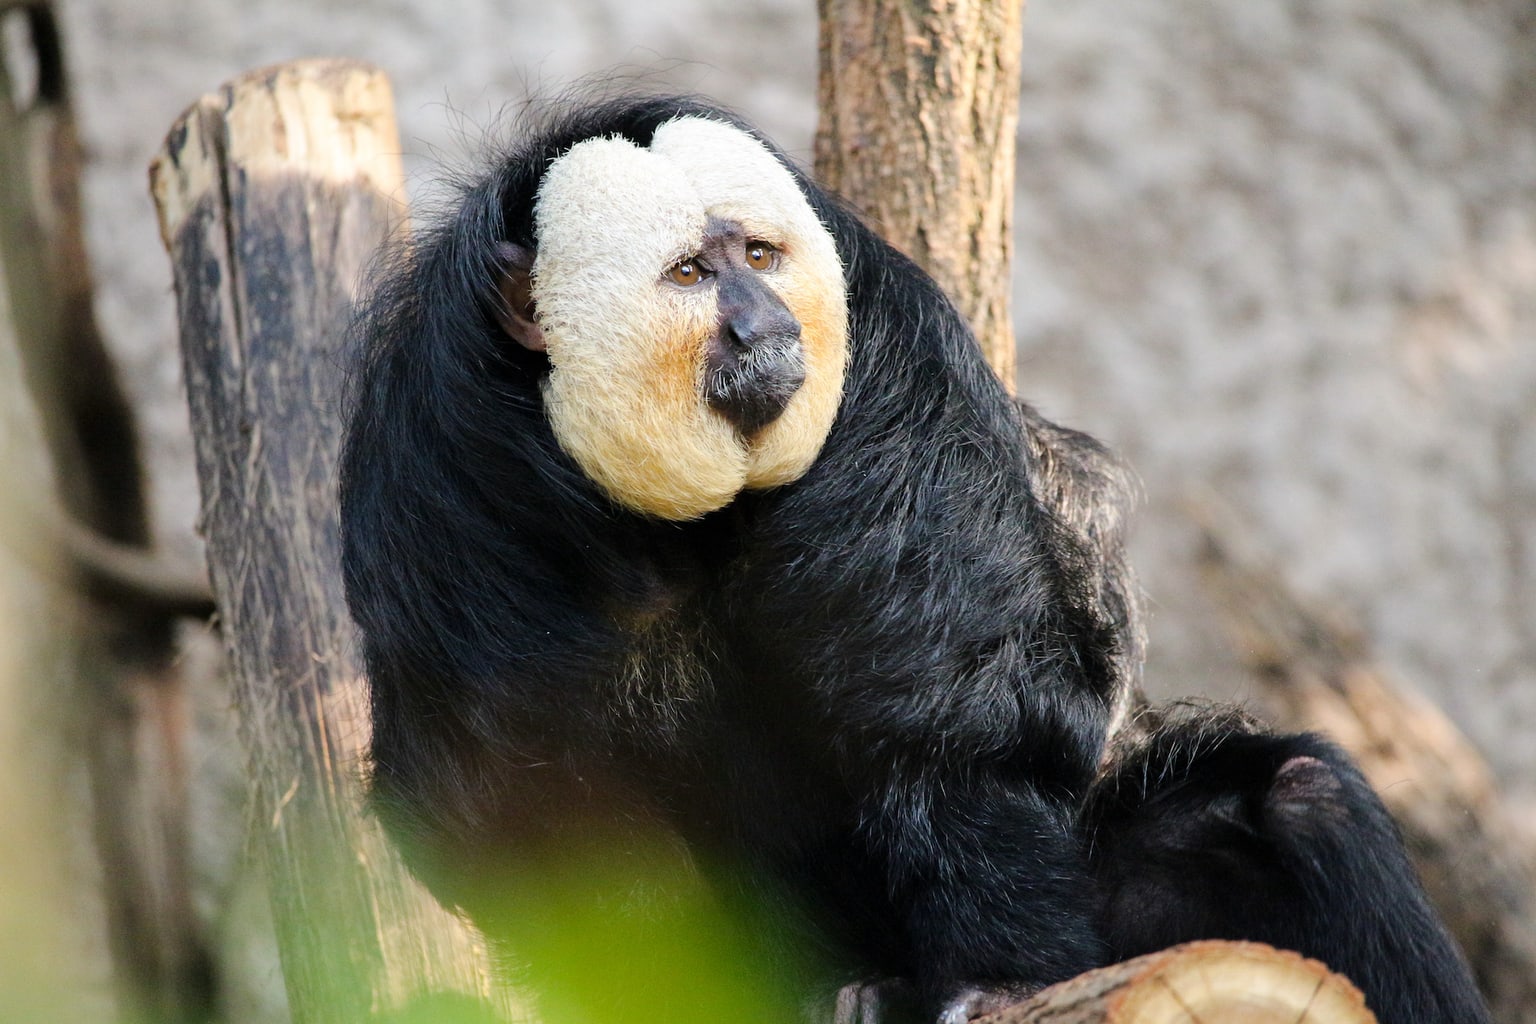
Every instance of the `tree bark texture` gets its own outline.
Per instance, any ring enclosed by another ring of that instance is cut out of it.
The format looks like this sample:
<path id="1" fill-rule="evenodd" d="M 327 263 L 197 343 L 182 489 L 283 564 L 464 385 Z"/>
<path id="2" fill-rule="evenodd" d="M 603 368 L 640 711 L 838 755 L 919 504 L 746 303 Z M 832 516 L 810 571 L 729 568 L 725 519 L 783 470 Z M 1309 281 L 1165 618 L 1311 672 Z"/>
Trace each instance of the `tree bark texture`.
<path id="1" fill-rule="evenodd" d="M 1376 1019 L 1356 987 L 1318 962 L 1261 944 L 1211 941 L 1191 943 L 1095 970 L 1046 989 L 1025 1002 L 980 1019 L 977 1024 L 1196 1024 L 1227 1021 L 1248 1024 L 1372 1024 Z"/>
<path id="2" fill-rule="evenodd" d="M 207 1011 L 212 984 L 206 938 L 191 898 L 186 764 L 186 693 L 174 656 L 174 618 L 189 606 L 150 599 L 114 572 L 129 567 L 141 573 L 140 583 L 163 580 L 152 554 L 134 418 L 95 323 L 80 204 L 80 152 L 65 74 L 62 40 L 52 3 L 0 3 L 0 27 L 9 45 L 0 49 L 0 286 L 5 289 L 6 319 L 21 358 L 17 382 L 31 393 L 54 486 L 17 486 L 8 497 L 17 558 L 48 574 L 77 602 L 66 641 L 74 690 L 57 704 L 70 718 L 62 724 L 81 749 L 91 791 L 92 827 L 102 871 L 107 930 L 119 994 L 129 1013 L 171 1023 L 200 1018 Z M 98 556 L 94 564 L 72 557 L 77 549 Z"/>
<path id="3" fill-rule="evenodd" d="M 343 416 L 344 340 L 362 268 L 391 233 L 402 228 L 400 153 L 389 86 L 381 72 L 349 61 L 307 61 L 249 74 L 197 102 L 173 127 L 150 175 L 174 272 L 211 578 L 220 610 L 250 767 L 259 844 L 265 855 L 285 980 L 295 1022 L 358 1020 L 399 1009 L 422 996 L 448 993 L 506 1006 L 477 933 L 440 908 L 409 876 L 361 803 L 368 736 L 367 695 L 341 587 L 334 473 Z"/>
<path id="4" fill-rule="evenodd" d="M 1357 761 L 1396 819 L 1431 898 L 1465 952 L 1496 1019 L 1504 1024 L 1529 1021 L 1536 999 L 1536 855 L 1501 800 L 1485 760 L 1440 710 L 1391 679 L 1373 660 L 1357 631 L 1329 612 L 1306 604 L 1291 591 L 1282 575 L 1238 540 L 1242 532 L 1210 501 L 1193 509 L 1205 535 L 1203 568 L 1215 605 L 1222 610 L 1234 646 L 1253 671 L 1272 719 L 1285 728 L 1322 730 L 1342 744 Z"/>
<path id="5" fill-rule="evenodd" d="M 820 33 L 819 122 L 815 142 L 815 172 L 821 181 L 854 204 L 886 240 L 910 256 L 939 282 L 971 325 L 989 361 L 1011 391 L 1014 383 L 1015 345 L 1010 308 L 1013 208 L 1023 0 L 819 0 Z"/>
<path id="6" fill-rule="evenodd" d="M 31 528 L 36 518 L 22 505 L 56 493 L 56 483 L 41 414 L 27 385 L 7 286 L 11 252 L 0 252 L 0 482 L 0 663 L 0 816 L 7 834 L 0 846 L 0 1001 L 8 1020 L 35 1021 L 87 1019 L 92 1007 L 81 981 L 100 969 L 100 961 L 81 952 L 91 947 L 85 928 L 95 931 L 99 922 L 79 911 L 78 879 L 70 879 L 70 817 L 60 812 L 67 786 L 61 784 L 61 764 L 79 760 L 77 750 L 60 751 L 60 737 L 74 693 L 64 694 L 54 683 L 80 674 L 73 628 L 82 617 L 80 595 L 69 588 L 59 549 Z"/>

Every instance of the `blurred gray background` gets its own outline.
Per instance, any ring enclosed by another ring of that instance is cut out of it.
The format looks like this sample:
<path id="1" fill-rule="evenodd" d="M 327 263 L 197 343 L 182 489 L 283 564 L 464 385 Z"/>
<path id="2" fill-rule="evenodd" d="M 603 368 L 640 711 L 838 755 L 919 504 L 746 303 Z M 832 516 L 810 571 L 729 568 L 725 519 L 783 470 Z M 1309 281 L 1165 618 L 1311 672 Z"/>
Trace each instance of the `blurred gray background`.
<path id="1" fill-rule="evenodd" d="M 1386 667 L 1442 705 L 1488 755 L 1513 796 L 1536 807 L 1536 315 L 1536 3 L 1519 0 L 1034 0 L 1026 14 L 1018 179 L 1016 290 L 1020 391 L 1054 418 L 1093 432 L 1128 455 L 1146 484 L 1134 555 L 1152 606 L 1149 682 L 1158 693 L 1244 696 L 1245 682 L 1195 578 L 1195 533 L 1182 504 L 1205 491 L 1219 495 L 1300 592 L 1357 619 Z M 174 335 L 170 277 L 146 187 L 146 166 L 174 118 L 199 94 L 250 68 L 304 55 L 343 55 L 376 62 L 393 78 L 413 200 L 432 198 L 434 166 L 456 163 L 523 98 L 620 65 L 735 106 L 808 164 L 815 119 L 816 40 L 813 3 L 692 3 L 268 0 L 239 4 L 174 0 L 61 0 L 69 63 L 86 151 L 86 213 L 100 321 L 144 419 L 160 542 L 197 558 L 195 482 Z"/>

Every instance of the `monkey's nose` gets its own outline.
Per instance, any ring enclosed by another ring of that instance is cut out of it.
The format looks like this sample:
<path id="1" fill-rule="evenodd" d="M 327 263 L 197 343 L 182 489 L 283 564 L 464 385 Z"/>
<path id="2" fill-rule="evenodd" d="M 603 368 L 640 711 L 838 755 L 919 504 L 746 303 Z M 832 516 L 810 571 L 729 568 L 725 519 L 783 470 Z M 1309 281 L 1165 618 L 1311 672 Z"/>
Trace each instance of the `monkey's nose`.
<path id="1" fill-rule="evenodd" d="M 728 321 L 708 351 L 704 396 L 710 407 L 728 419 L 742 435 L 750 437 L 778 418 L 804 382 L 806 371 L 798 323 L 790 319 L 794 329 L 771 329 Z"/>
<path id="2" fill-rule="evenodd" d="M 798 347 L 801 330 L 800 324 L 787 309 L 752 306 L 733 313 L 727 317 L 722 325 L 722 334 L 729 343 L 739 348 L 750 349 L 761 343 L 776 345 L 792 344 Z"/>

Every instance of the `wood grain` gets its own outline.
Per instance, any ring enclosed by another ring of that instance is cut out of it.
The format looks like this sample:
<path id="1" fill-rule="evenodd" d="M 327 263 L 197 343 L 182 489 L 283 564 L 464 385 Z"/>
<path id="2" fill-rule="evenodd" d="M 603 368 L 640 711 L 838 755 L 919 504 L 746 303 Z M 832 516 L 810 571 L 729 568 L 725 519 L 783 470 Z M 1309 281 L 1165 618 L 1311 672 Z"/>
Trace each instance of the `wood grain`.
<path id="1" fill-rule="evenodd" d="M 819 0 L 820 35 L 819 120 L 815 143 L 815 168 L 818 179 L 853 203 L 884 238 L 911 257 L 936 279 L 971 325 L 990 363 L 1012 391 L 1015 365 L 1011 302 L 1012 230 L 1023 0 Z"/>
<path id="2" fill-rule="evenodd" d="M 210 576 L 222 617 L 254 789 L 256 825 L 269 876 L 284 974 L 295 1022 L 359 1020 L 432 994 L 456 993 L 503 1004 L 478 935 L 435 903 L 408 875 L 362 804 L 368 737 L 367 695 L 341 587 L 335 473 L 342 424 L 346 334 L 362 270 L 378 247 L 403 224 L 398 143 L 388 80 L 372 67 L 346 61 L 305 61 L 249 74 L 199 101 L 175 124 L 150 174 L 175 277 L 186 378 L 195 439 Z"/>

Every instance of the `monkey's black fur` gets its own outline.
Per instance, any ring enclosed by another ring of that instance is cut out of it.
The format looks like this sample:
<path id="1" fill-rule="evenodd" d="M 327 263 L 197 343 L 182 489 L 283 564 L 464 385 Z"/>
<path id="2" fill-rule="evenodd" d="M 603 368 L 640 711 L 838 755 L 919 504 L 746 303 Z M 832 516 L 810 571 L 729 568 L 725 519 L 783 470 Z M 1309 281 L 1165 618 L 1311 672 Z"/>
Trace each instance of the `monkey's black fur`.
<path id="1" fill-rule="evenodd" d="M 343 570 L 373 689 L 373 786 L 380 813 L 421 877 L 496 933 L 504 886 L 529 855 L 649 841 L 654 826 L 681 834 L 702 865 L 778 888 L 851 976 L 912 977 L 928 1008 L 966 1006 L 971 989 L 1040 987 L 1121 955 L 1199 933 L 1273 939 L 1352 972 L 1399 1022 L 1406 999 L 1441 999 L 1446 1022 L 1475 1000 L 1375 798 L 1334 748 L 1305 737 L 1267 737 L 1212 718 L 1204 731 L 1162 732 L 1096 789 L 1085 834 L 1079 816 L 1141 659 L 1138 601 L 1119 549 L 1128 478 L 1099 445 L 1010 402 L 956 311 L 930 279 L 791 166 L 803 193 L 832 235 L 845 267 L 850 354 L 841 408 L 818 458 L 804 478 L 688 522 L 664 522 L 631 512 L 605 497 L 555 441 L 540 398 L 548 357 L 517 344 L 498 326 L 498 272 L 507 252 L 535 252 L 533 202 L 548 164 L 582 139 L 617 135 L 644 147 L 660 124 L 679 116 L 734 117 L 691 99 L 627 99 L 591 104 L 553 118 L 464 191 L 456 211 L 384 268 L 358 326 L 361 367 L 342 467 Z M 1299 754 L 1326 768 L 1333 788 L 1286 772 Z M 1208 889 L 1192 884 L 1178 857 L 1212 868 Z M 1127 915 L 1143 898 L 1157 911 L 1147 930 Z M 1110 894 L 1101 915 L 1094 873 Z"/>
<path id="2" fill-rule="evenodd" d="M 1382 1024 L 1476 1024 L 1490 1019 L 1466 962 L 1427 902 L 1389 813 L 1354 764 L 1338 748 L 1314 734 L 1272 735 L 1234 713 L 1173 716 L 1136 747 L 1116 755 L 1116 768 L 1097 784 L 1083 812 L 1092 865 L 1103 892 L 1102 930 L 1117 960 L 1199 938 L 1261 940 L 1317 958 L 1358 985 Z"/>
<path id="3" fill-rule="evenodd" d="M 962 320 L 931 280 L 796 170 L 803 192 L 833 235 L 846 269 L 850 357 L 841 411 L 816 463 L 798 483 L 739 499 L 696 522 L 660 522 L 625 511 L 602 495 L 557 444 L 540 406 L 544 357 L 511 344 L 492 315 L 498 242 L 534 248 L 532 203 L 545 167 L 580 139 L 614 134 L 645 146 L 660 123 L 687 114 L 740 122 L 691 99 L 626 99 L 569 112 L 513 150 L 383 277 L 359 328 L 363 364 L 342 469 L 344 571 L 373 689 L 373 785 L 386 822 L 444 897 L 473 904 L 473 878 L 514 851 L 621 828 L 649 815 L 679 830 L 707 858 L 747 867 L 788 888 L 860 971 L 914 976 L 931 1002 L 970 984 L 1055 982 L 1101 960 L 1073 820 L 1100 758 L 1108 720 L 1140 658 L 1134 597 L 1118 553 L 1125 476 L 1094 441 L 1047 424 L 1010 402 Z"/>

